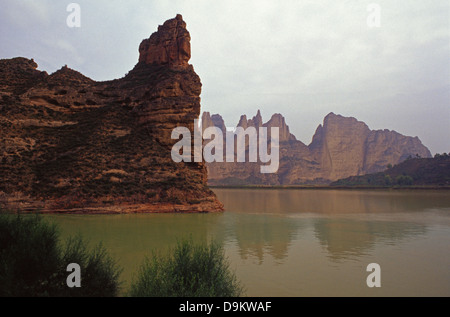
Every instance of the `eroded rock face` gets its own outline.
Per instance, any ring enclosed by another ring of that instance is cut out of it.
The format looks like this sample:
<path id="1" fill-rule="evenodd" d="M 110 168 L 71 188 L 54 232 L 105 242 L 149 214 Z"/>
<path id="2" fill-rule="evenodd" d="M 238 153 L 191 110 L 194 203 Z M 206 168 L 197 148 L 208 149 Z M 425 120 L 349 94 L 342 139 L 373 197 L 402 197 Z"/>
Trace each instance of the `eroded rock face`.
<path id="1" fill-rule="evenodd" d="M 384 130 L 370 130 L 366 124 L 355 119 L 341 116 L 330 113 L 324 120 L 323 128 L 319 127 L 311 145 L 309 147 L 321 164 L 323 177 L 330 180 L 335 180 L 352 176 L 362 175 L 382 171 L 390 164 L 395 165 L 403 161 L 409 157 L 419 156 L 425 158 L 431 157 L 431 153 L 421 142 L 417 137 L 410 137 L 404 136 L 394 131 Z"/>
<path id="2" fill-rule="evenodd" d="M 385 130 L 373 131 L 364 123 L 352 118 L 345 117 L 331 113 L 325 117 L 323 124 L 319 125 L 309 147 L 298 140 L 291 134 L 283 116 L 276 113 L 267 123 L 263 123 L 259 110 L 257 115 L 248 121 L 246 115 L 242 116 L 237 126 L 245 128 L 252 126 L 256 127 L 263 126 L 268 128 L 273 127 L 279 127 L 280 153 L 280 163 L 278 172 L 274 174 L 261 174 L 259 168 L 262 163 L 208 163 L 209 183 L 215 185 L 236 185 L 253 184 L 276 185 L 317 184 L 328 184 L 333 181 L 350 176 L 361 175 L 383 171 L 390 164 L 395 165 L 410 157 L 419 156 L 425 158 L 431 157 L 431 153 L 421 142 L 417 137 L 410 137 L 404 136 L 394 131 Z M 217 125 L 213 122 L 221 122 L 217 119 L 212 121 L 210 114 L 204 114 L 204 121 L 207 126 Z"/>
<path id="3" fill-rule="evenodd" d="M 142 60 L 123 78 L 105 82 L 96 82 L 65 66 L 53 74 L 38 71 L 35 61 L 23 59 L 0 60 L 0 206 L 22 210 L 38 210 L 45 212 L 206 212 L 223 211 L 223 206 L 212 191 L 207 188 L 207 171 L 204 163 L 174 163 L 171 157 L 172 146 L 177 140 L 171 140 L 172 129 L 179 126 L 189 127 L 193 132 L 193 122 L 200 114 L 201 80 L 188 63 L 189 34 L 180 15 L 163 25 L 148 41 L 141 55 Z M 163 46 L 167 55 L 161 54 Z"/>
<path id="4" fill-rule="evenodd" d="M 279 129 L 279 141 L 281 142 L 285 142 L 296 141 L 296 137 L 292 134 L 291 134 L 288 126 L 285 121 L 285 118 L 280 114 L 274 114 L 270 120 L 265 124 L 263 126 L 269 129 L 273 127 L 278 127 Z"/>
<path id="5" fill-rule="evenodd" d="M 187 67 L 191 56 L 190 35 L 186 28 L 186 24 L 181 15 L 177 15 L 176 18 L 166 21 L 163 25 L 158 27 L 158 32 L 152 34 L 150 38 L 143 41 L 140 46 L 139 49 L 140 54 L 139 61 L 151 65 L 169 65 L 173 67 Z"/>

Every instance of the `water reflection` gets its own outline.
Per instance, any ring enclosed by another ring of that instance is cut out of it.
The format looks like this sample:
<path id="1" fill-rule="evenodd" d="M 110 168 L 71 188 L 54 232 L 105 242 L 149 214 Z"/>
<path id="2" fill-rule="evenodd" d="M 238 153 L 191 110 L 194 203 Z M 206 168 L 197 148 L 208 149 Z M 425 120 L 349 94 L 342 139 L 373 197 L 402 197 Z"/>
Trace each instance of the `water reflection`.
<path id="1" fill-rule="evenodd" d="M 425 225 L 416 223 L 406 222 L 372 221 L 356 221 L 345 219 L 318 219 L 314 221 L 314 232 L 321 245 L 326 249 L 331 260 L 336 261 L 349 259 L 353 259 L 370 254 L 373 250 L 376 244 L 395 245 L 404 239 L 425 235 L 427 230 Z"/>
<path id="2" fill-rule="evenodd" d="M 244 259 L 252 258 L 256 259 L 259 264 L 263 263 L 265 253 L 270 255 L 277 260 L 282 260 L 288 256 L 288 249 L 294 239 L 304 225 L 286 218 L 281 217 L 248 215 L 237 215 L 239 216 L 228 215 L 226 224 L 228 234 L 227 241 L 235 241 L 239 248 L 239 254 Z"/>
<path id="3" fill-rule="evenodd" d="M 382 264 L 385 286 L 375 295 L 439 295 L 450 296 L 450 248 L 450 196 L 448 191 L 385 191 L 263 190 L 215 189 L 216 193 L 227 209 L 223 214 L 180 215 L 48 216 L 60 224 L 63 236 L 73 235 L 79 232 L 93 243 L 102 242 L 124 269 L 122 277 L 127 284 L 144 258 L 153 251 L 164 252 L 175 246 L 178 240 L 191 237 L 194 241 L 203 242 L 214 240 L 222 242 L 229 257 L 240 278 L 248 290 L 247 296 L 345 296 L 374 295 L 365 285 L 366 265 L 374 262 Z"/>
<path id="4" fill-rule="evenodd" d="M 339 190 L 254 189 L 215 189 L 216 193 L 229 212 L 245 214 L 229 226 L 239 246 L 240 253 L 244 259 L 250 256 L 256 257 L 260 264 L 266 252 L 279 260 L 287 256 L 293 238 L 301 239 L 304 234 L 300 231 L 310 225 L 307 219 L 313 219 L 312 225 L 315 237 L 327 251 L 330 259 L 337 260 L 366 255 L 371 251 L 376 243 L 394 245 L 401 240 L 425 234 L 427 229 L 425 224 L 415 221 L 417 217 L 411 216 L 411 212 L 418 214 L 420 219 L 424 212 L 438 208 L 450 208 L 450 196 L 448 191 L 395 191 L 383 190 L 373 191 L 351 190 L 347 191 Z M 276 217 L 276 215 L 284 215 L 289 217 Z M 251 214 L 264 216 L 252 217 Z M 400 218 L 407 213 L 406 219 Z M 399 218 L 403 221 L 395 220 Z"/>
<path id="5" fill-rule="evenodd" d="M 164 254 L 176 246 L 177 242 L 183 239 L 192 239 L 197 242 L 208 242 L 215 239 L 223 240 L 223 235 L 218 228 L 221 215 L 205 215 L 201 214 L 189 215 L 179 215 L 167 214 L 163 215 L 90 215 L 57 215 L 47 216 L 47 218 L 59 224 L 63 238 L 80 234 L 93 246 L 101 242 L 124 269 L 122 278 L 128 282 L 132 279 L 132 275 L 146 257 L 151 256 L 153 252 Z"/>
<path id="6" fill-rule="evenodd" d="M 290 189 L 214 189 L 228 211 L 247 213 L 318 213 L 322 214 L 379 213 L 420 212 L 426 209 L 450 207 L 450 195 L 448 191 L 420 190 L 409 191 L 401 190 L 375 190 L 371 191 L 357 190 L 316 190 L 310 189 L 306 190 Z"/>

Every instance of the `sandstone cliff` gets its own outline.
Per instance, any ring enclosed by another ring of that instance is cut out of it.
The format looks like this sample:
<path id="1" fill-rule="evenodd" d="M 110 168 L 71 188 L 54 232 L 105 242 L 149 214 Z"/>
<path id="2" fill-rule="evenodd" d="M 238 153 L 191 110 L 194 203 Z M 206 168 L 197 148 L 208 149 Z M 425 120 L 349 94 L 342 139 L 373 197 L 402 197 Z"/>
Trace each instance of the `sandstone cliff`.
<path id="1" fill-rule="evenodd" d="M 257 115 L 251 119 L 242 116 L 237 126 L 245 128 L 249 126 L 279 127 L 280 135 L 280 165 L 277 174 L 261 174 L 259 169 L 260 163 L 208 163 L 209 181 L 210 185 L 246 185 L 251 184 L 274 185 L 321 184 L 328 184 L 333 181 L 350 176 L 379 172 L 385 170 L 389 164 L 394 165 L 399 163 L 411 156 L 419 156 L 425 158 L 431 157 L 431 153 L 421 142 L 418 138 L 404 136 L 394 131 L 385 130 L 371 131 L 366 124 L 355 119 L 345 117 L 331 113 L 325 117 L 323 124 L 319 125 L 310 145 L 306 145 L 291 134 L 283 116 L 275 113 L 267 123 L 263 123 L 259 110 Z M 212 115 L 204 113 L 202 119 L 204 128 L 215 125 L 222 129 L 225 125 L 220 115 Z"/>
<path id="2" fill-rule="evenodd" d="M 139 48 L 140 54 L 139 63 L 123 78 L 105 82 L 96 82 L 65 66 L 53 74 L 38 71 L 35 61 L 19 58 L 0 61 L 0 203 L 3 207 L 24 210 L 40 210 L 44 212 L 207 212 L 222 211 L 223 207 L 206 185 L 207 171 L 204 163 L 174 163 L 171 158 L 171 148 L 176 141 L 171 139 L 171 130 L 178 126 L 189 127 L 193 132 L 193 121 L 200 116 L 201 81 L 188 62 L 190 58 L 190 37 L 183 18 L 179 15 L 165 23 L 148 39 L 143 41 Z"/>

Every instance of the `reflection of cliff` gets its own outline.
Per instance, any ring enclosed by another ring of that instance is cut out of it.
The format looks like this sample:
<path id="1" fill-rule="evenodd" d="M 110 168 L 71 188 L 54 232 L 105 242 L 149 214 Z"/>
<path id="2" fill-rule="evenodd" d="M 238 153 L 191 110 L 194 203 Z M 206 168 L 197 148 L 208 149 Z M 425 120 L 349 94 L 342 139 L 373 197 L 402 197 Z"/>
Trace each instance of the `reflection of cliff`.
<path id="1" fill-rule="evenodd" d="M 281 217 L 276 215 L 281 210 L 289 204 L 295 207 L 295 202 L 287 200 L 283 195 L 277 195 L 276 191 L 267 191 L 273 195 L 264 195 L 260 190 L 239 190 L 217 189 L 217 197 L 227 206 L 227 210 L 233 213 L 227 213 L 225 228 L 226 232 L 225 234 L 227 239 L 235 239 L 238 247 L 240 256 L 245 259 L 250 258 L 255 258 L 262 264 L 265 255 L 269 254 L 275 259 L 279 260 L 287 257 L 290 244 L 302 227 L 300 223 L 291 221 L 289 218 Z"/>
<path id="2" fill-rule="evenodd" d="M 277 214 L 300 213 L 343 214 L 356 213 L 395 213 L 421 211 L 431 208 L 440 208 L 450 206 L 450 197 L 446 191 L 415 191 L 413 195 L 407 191 L 399 191 L 377 190 L 372 191 L 350 190 L 322 190 L 276 189 L 214 189 L 215 193 L 228 211 L 236 212 L 273 213 Z"/>
<path id="3" fill-rule="evenodd" d="M 246 258 L 255 257 L 262 263 L 265 255 L 270 254 L 276 259 L 286 259 L 289 246 L 306 230 L 312 218 L 314 236 L 322 246 L 326 248 L 332 258 L 337 260 L 355 255 L 362 255 L 369 252 L 377 243 L 395 244 L 396 242 L 426 233 L 426 227 L 418 223 L 399 221 L 381 221 L 385 219 L 390 220 L 405 213 L 412 217 L 411 212 L 420 213 L 433 208 L 448 208 L 450 204 L 450 197 L 446 191 L 415 191 L 413 195 L 408 191 L 317 190 L 258 189 L 221 189 L 215 188 L 215 192 L 227 211 L 226 238 L 236 239 L 241 257 Z M 365 220 L 357 220 L 353 217 L 364 217 Z M 346 215 L 350 215 L 353 219 L 345 220 Z M 325 217 L 317 219 L 317 213 Z M 374 216 L 374 220 L 366 219 Z"/>
<path id="4" fill-rule="evenodd" d="M 239 215 L 239 222 L 233 223 L 233 234 L 238 244 L 240 256 L 245 259 L 250 257 L 257 258 L 260 264 L 263 262 L 264 256 L 266 253 L 278 260 L 286 258 L 288 254 L 288 248 L 298 232 L 301 228 L 297 222 L 293 222 L 285 218 L 273 216 L 265 216 Z"/>
<path id="5" fill-rule="evenodd" d="M 315 236 L 323 247 L 329 252 L 329 257 L 336 261 L 366 254 L 370 251 L 380 242 L 393 245 L 402 240 L 419 235 L 423 235 L 426 231 L 426 225 L 414 223 L 379 221 L 360 221 L 340 219 L 319 219 L 314 222 Z"/>

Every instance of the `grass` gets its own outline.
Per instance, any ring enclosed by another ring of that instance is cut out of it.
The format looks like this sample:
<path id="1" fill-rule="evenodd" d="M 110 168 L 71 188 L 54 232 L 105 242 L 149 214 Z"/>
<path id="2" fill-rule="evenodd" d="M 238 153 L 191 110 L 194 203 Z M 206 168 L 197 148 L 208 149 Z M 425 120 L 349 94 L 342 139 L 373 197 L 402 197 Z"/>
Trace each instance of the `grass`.
<path id="1" fill-rule="evenodd" d="M 152 258 L 148 258 L 141 267 L 137 277 L 132 283 L 129 295 L 133 297 L 240 297 L 243 293 L 243 289 L 233 272 L 231 272 L 222 247 L 217 243 L 195 245 L 191 240 L 185 240 L 178 243 L 176 248 L 169 255 L 165 257 L 154 254 Z"/>
<path id="2" fill-rule="evenodd" d="M 44 221 L 41 217 L 36 215 L 28 216 L 15 215 L 0 213 L 0 297 L 108 297 L 117 296 L 119 292 L 119 276 L 121 271 L 103 247 L 99 245 L 91 250 L 80 236 L 69 238 L 65 243 L 61 243 L 57 227 L 53 224 Z M 69 288 L 65 282 L 68 276 L 67 267 L 70 263 L 78 263 L 81 268 L 81 288 Z"/>
<path id="3" fill-rule="evenodd" d="M 80 235 L 61 241 L 57 225 L 44 221 L 40 215 L 24 215 L 8 214 L 0 209 L 0 297 L 115 297 L 124 293 L 120 288 L 119 278 L 122 270 L 101 244 L 90 249 Z M 129 297 L 238 297 L 243 295 L 243 288 L 230 268 L 221 245 L 216 242 L 209 244 L 194 244 L 192 240 L 182 240 L 168 256 L 159 256 L 155 253 L 144 261 L 136 277 L 127 293 Z M 81 288 L 71 288 L 67 286 L 67 278 L 72 273 L 67 271 L 67 266 L 72 263 L 80 264 L 81 272 Z"/>

